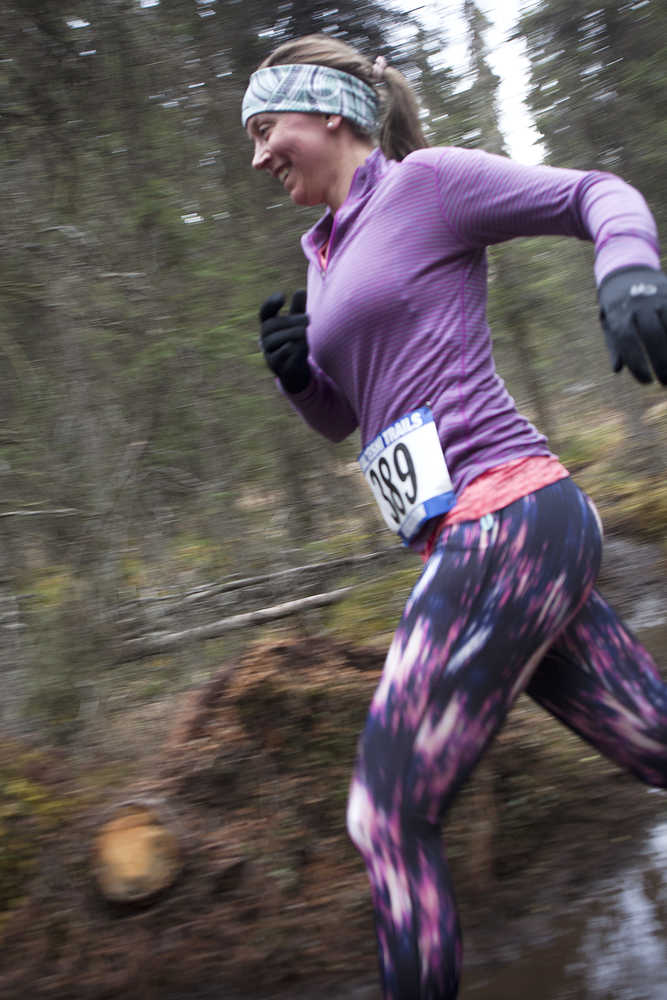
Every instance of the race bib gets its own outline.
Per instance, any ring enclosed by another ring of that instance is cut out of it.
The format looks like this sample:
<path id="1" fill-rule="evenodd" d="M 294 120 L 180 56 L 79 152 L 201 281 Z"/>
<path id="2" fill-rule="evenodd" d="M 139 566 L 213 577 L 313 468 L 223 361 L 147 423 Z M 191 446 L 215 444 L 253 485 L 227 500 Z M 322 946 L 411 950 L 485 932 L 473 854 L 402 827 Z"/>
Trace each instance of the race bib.
<path id="1" fill-rule="evenodd" d="M 400 418 L 384 430 L 364 448 L 358 459 L 362 471 L 370 486 L 386 523 L 406 543 L 414 538 L 425 521 L 451 509 L 456 499 L 431 410 L 425 406 Z"/>

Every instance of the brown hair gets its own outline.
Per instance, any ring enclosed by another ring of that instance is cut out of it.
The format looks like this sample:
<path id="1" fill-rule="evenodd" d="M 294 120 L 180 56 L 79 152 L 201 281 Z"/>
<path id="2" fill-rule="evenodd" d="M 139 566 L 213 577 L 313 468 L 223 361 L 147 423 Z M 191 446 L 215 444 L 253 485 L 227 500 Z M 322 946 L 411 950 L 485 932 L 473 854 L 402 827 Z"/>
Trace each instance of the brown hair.
<path id="1" fill-rule="evenodd" d="M 312 34 L 280 44 L 261 64 L 259 68 L 284 64 L 303 63 L 327 66 L 356 76 L 373 89 L 378 96 L 381 112 L 380 118 L 379 141 L 382 150 L 389 159 L 401 160 L 413 150 L 427 147 L 428 143 L 422 130 L 417 102 L 411 87 L 403 74 L 389 66 L 385 66 L 380 83 L 374 79 L 372 62 L 346 43 L 323 34 Z M 359 132 L 363 132 L 357 125 L 350 123 Z"/>

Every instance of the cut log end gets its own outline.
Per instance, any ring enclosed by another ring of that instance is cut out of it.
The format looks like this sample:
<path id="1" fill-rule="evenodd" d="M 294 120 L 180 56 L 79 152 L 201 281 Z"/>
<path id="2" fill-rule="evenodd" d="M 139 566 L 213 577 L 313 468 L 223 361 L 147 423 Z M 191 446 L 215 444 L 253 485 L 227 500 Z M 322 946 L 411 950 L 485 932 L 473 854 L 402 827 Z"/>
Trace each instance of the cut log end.
<path id="1" fill-rule="evenodd" d="M 113 903 L 138 904 L 150 901 L 173 885 L 182 867 L 182 852 L 179 838 L 163 807 L 155 803 L 140 800 L 124 803 L 116 808 L 110 818 L 103 822 L 95 836 L 92 849 L 92 862 L 96 883 L 104 898 Z"/>

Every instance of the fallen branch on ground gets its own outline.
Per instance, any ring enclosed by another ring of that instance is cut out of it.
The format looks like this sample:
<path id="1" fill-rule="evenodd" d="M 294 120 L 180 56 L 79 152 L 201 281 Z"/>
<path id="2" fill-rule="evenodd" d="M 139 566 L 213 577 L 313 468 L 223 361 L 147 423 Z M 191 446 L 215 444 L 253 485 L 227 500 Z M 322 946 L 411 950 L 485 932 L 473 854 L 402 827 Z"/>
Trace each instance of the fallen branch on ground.
<path id="1" fill-rule="evenodd" d="M 23 509 L 11 511 L 0 512 L 0 518 L 15 517 L 50 516 L 71 516 L 80 514 L 81 511 L 71 508 L 61 508 L 59 509 L 51 509 L 39 510 Z"/>
<path id="2" fill-rule="evenodd" d="M 323 571 L 336 570 L 365 563 L 386 557 L 401 557 L 406 550 L 398 547 L 382 549 L 375 552 L 343 557 L 337 559 L 288 568 L 265 574 L 203 585 L 184 593 L 179 594 L 175 593 L 144 597 L 128 602 L 134 605 L 146 605 L 177 601 L 183 605 L 194 603 L 221 594 L 248 588 L 281 579 Z"/>
<path id="3" fill-rule="evenodd" d="M 251 612 L 231 616 L 218 621 L 177 632 L 156 634 L 125 641 L 115 662 L 119 664 L 174 651 L 181 647 L 190 643 L 219 637 L 230 631 L 238 630 L 253 625 L 260 625 L 305 611 L 334 604 L 342 600 L 353 591 L 355 587 L 346 587 L 330 592 L 311 596 Z"/>

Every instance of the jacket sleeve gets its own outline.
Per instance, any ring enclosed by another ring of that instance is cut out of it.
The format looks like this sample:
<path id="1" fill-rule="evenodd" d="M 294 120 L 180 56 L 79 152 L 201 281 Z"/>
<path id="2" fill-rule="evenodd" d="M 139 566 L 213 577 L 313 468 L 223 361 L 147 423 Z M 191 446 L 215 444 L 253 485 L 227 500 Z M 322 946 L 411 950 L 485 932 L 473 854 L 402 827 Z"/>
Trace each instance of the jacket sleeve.
<path id="1" fill-rule="evenodd" d="M 595 248 L 595 274 L 598 285 L 610 271 L 633 264 L 660 268 L 658 236 L 655 221 L 641 194 L 617 176 L 609 173 L 520 164 L 503 156 L 452 147 L 413 154 L 414 162 L 431 163 L 437 174 L 440 200 L 444 218 L 463 242 L 474 249 L 520 236 L 543 235 L 565 235 L 593 241 Z"/>
<path id="2" fill-rule="evenodd" d="M 341 441 L 352 433 L 358 426 L 358 420 L 348 401 L 336 383 L 315 363 L 311 357 L 309 361 L 313 376 L 308 386 L 299 393 L 291 394 L 283 391 L 288 400 L 310 427 L 334 442 Z"/>

